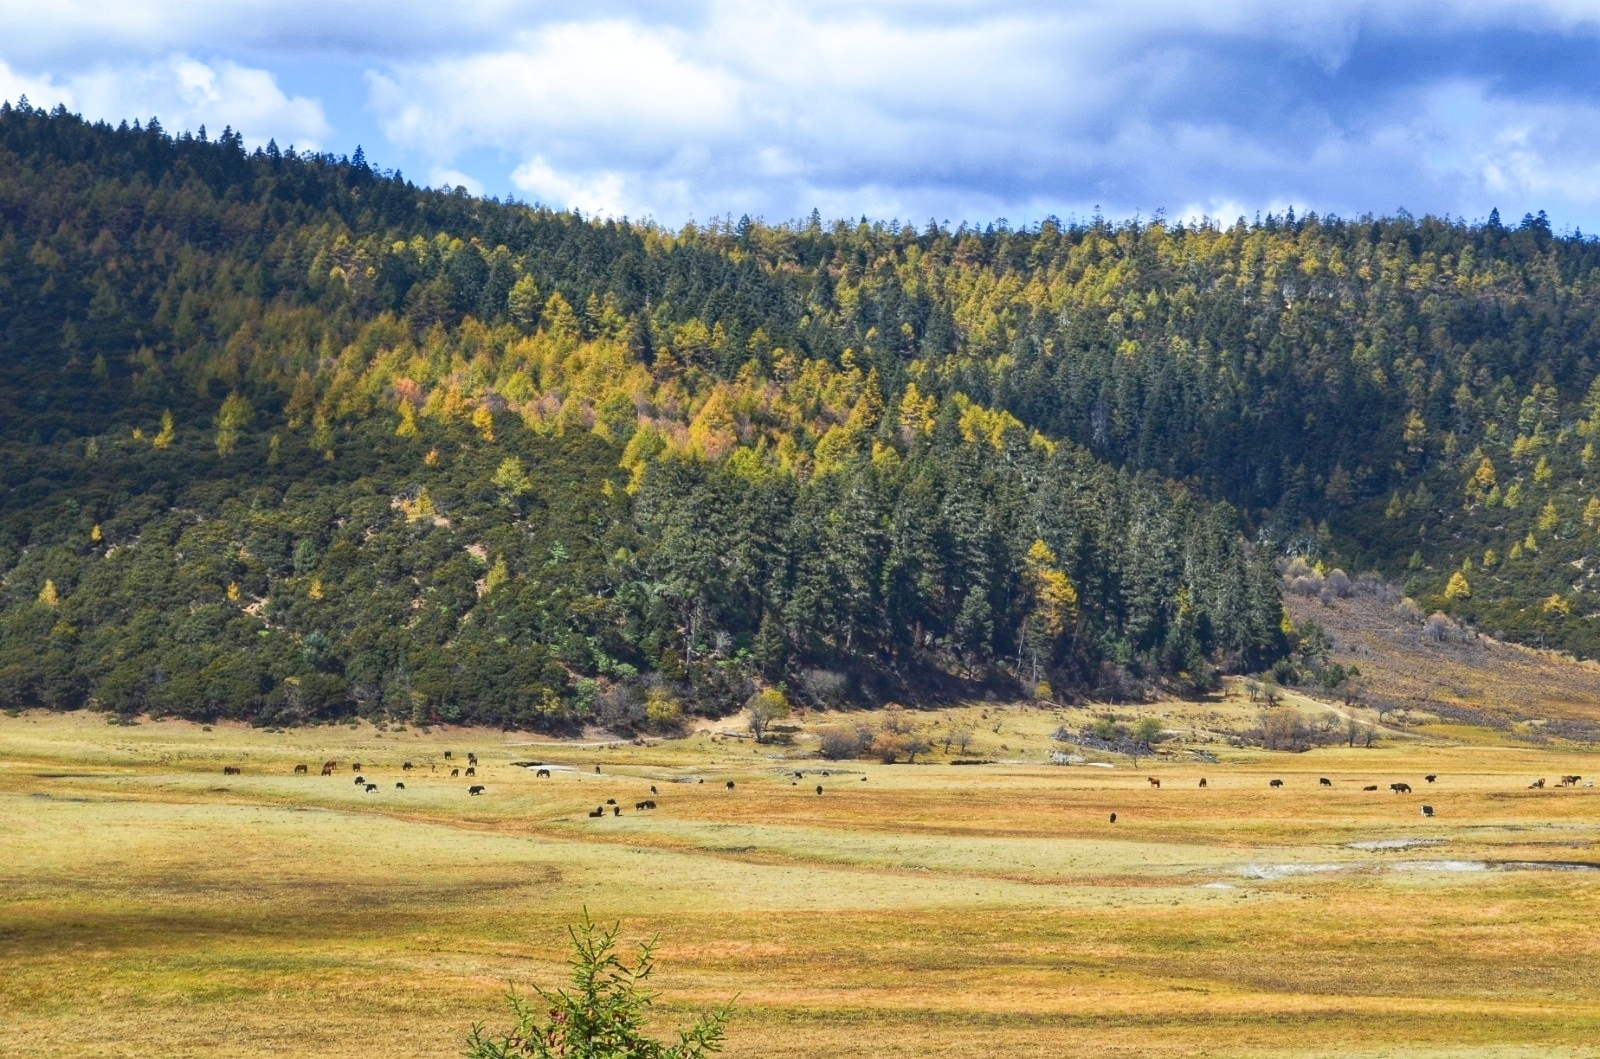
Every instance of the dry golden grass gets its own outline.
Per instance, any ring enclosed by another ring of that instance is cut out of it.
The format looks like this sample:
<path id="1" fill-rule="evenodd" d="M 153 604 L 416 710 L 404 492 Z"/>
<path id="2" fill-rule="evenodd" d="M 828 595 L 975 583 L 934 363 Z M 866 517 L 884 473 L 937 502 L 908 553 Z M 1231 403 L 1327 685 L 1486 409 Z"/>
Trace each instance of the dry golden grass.
<path id="1" fill-rule="evenodd" d="M 761 1058 L 871 1055 L 1586 1056 L 1600 1037 L 1600 871 L 1552 868 L 1550 862 L 1600 864 L 1600 789 L 1527 790 L 1531 779 L 1600 772 L 1594 755 L 1511 746 L 1392 740 L 1380 748 L 1277 755 L 1207 744 L 1222 760 L 1202 765 L 1181 747 L 1137 769 L 1047 766 L 1049 731 L 1086 713 L 988 706 L 911 715 L 929 738 L 961 723 L 979 730 L 970 754 L 1009 763 L 972 767 L 825 763 L 808 756 L 809 736 L 782 748 L 707 733 L 649 746 L 534 746 L 500 733 L 323 728 L 279 733 L 168 721 L 118 728 L 91 714 L 0 716 L 0 1054 L 24 1056 L 452 1056 L 472 1020 L 498 1020 L 504 986 L 561 979 L 565 927 L 585 908 L 639 936 L 659 931 L 664 1018 L 739 996 L 727 1054 Z M 1247 716 L 1246 702 L 1154 706 L 1191 737 Z M 447 776 L 443 749 L 479 753 L 483 798 Z M 545 781 L 508 763 L 530 758 L 559 766 Z M 595 821 L 585 812 L 610 797 L 626 812 Z M 367 794 L 352 783 L 353 758 L 381 788 Z M 654 783 L 659 810 L 632 811 Z M 336 777 L 315 775 L 325 757 L 341 761 Z M 1409 798 L 1386 790 L 1395 779 L 1417 788 Z"/>

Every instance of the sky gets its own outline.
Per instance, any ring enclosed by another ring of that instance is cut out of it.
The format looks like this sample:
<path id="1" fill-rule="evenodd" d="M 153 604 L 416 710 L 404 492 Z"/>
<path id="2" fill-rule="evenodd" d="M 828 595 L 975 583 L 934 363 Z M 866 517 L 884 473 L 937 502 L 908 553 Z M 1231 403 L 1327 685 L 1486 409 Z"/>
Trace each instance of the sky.
<path id="1" fill-rule="evenodd" d="M 1600 231 L 1600 0 L 1324 0 L 1310 5 L 1261 0 L 810 0 L 599 0 L 517 3 L 510 0 L 230 0 L 0 0 L 0 96 L 112 121 L 157 116 L 167 131 L 236 128 L 249 143 L 353 154 L 419 183 L 667 224 L 746 214 L 775 222 L 807 216 L 1025 224 L 1050 216 L 1233 218 L 1288 208 L 1352 216 L 1406 211 L 1481 220 L 1494 207 L 1509 221 L 1545 209 L 1556 228 Z"/>

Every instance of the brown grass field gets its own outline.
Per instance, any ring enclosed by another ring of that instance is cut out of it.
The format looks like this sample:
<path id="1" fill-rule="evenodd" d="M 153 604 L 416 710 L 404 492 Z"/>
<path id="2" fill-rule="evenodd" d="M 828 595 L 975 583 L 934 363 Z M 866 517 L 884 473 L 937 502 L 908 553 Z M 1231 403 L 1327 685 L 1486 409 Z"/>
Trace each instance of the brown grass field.
<path id="1" fill-rule="evenodd" d="M 1277 754 L 1206 742 L 1205 729 L 1254 710 L 1233 697 L 1225 702 L 1150 706 L 1180 733 L 1154 762 L 1105 757 L 1115 768 L 1046 764 L 1052 729 L 1084 723 L 1086 711 L 979 705 L 910 714 L 930 739 L 957 722 L 979 730 L 970 753 L 999 763 L 953 767 L 942 749 L 915 765 L 831 764 L 814 757 L 810 716 L 793 745 L 760 745 L 710 732 L 650 745 L 556 745 L 502 732 L 325 727 L 281 732 L 160 720 L 119 727 L 94 714 L 0 716 L 0 1051 L 5 1056 L 456 1056 L 473 1020 L 501 1021 L 505 987 L 560 983 L 567 927 L 585 908 L 637 938 L 658 932 L 662 1026 L 738 995 L 726 1054 L 741 1057 L 918 1056 L 1597 1056 L 1600 1042 L 1600 788 L 1527 789 L 1534 778 L 1600 774 L 1600 757 L 1574 747 L 1523 747 L 1487 730 L 1471 740 L 1397 734 L 1376 748 Z M 482 798 L 449 776 L 444 750 L 478 752 Z M 557 765 L 549 780 L 509 764 L 519 759 Z M 585 816 L 609 797 L 624 805 L 623 816 Z M 380 789 L 368 794 L 353 784 L 353 759 Z M 659 810 L 633 811 L 654 783 Z"/>

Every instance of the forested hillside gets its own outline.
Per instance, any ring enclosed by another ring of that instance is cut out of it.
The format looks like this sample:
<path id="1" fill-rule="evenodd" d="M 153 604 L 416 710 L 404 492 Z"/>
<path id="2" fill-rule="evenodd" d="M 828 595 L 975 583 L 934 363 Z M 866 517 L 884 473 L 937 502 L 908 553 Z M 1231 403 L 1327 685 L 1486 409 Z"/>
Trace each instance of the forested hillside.
<path id="1" fill-rule="evenodd" d="M 1411 577 L 1411 591 L 1507 634 L 1600 652 L 1585 581 L 1600 513 L 1585 484 L 1600 418 L 1595 359 L 1600 340 L 1600 245 L 1529 217 L 1514 228 L 1436 220 L 1273 217 L 1226 226 L 1138 222 L 924 230 L 892 223 L 720 223 L 674 231 L 417 188 L 355 159 L 245 151 L 238 135 L 169 138 L 155 123 L 114 129 L 19 106 L 0 115 L 0 688 L 5 701 L 294 720 L 350 712 L 560 727 L 595 715 L 611 723 L 670 724 L 677 710 L 723 711 L 769 682 L 816 701 L 881 699 L 973 684 L 1125 694 L 1150 681 L 1200 688 L 1221 668 L 1264 667 L 1288 647 L 1272 562 L 1284 552 Z"/>
<path id="2" fill-rule="evenodd" d="M 1203 688 L 1221 667 L 1262 666 L 1285 649 L 1271 553 L 1247 549 L 1237 513 L 1155 476 L 1118 472 L 938 377 L 963 340 L 962 308 L 938 286 L 991 268 L 949 264 L 955 235 L 929 235 L 947 263 L 924 271 L 917 237 L 881 228 L 666 231 L 421 190 L 354 160 L 244 151 L 238 136 L 168 138 L 157 125 L 112 129 L 25 108 L 0 108 L 0 440 L 5 493 L 0 498 L 0 694 L 7 704 L 78 705 L 289 722 L 350 713 L 555 727 L 582 722 L 670 726 L 684 711 L 724 712 L 767 683 L 813 702 L 866 701 L 984 684 L 1031 695 L 1044 683 L 1125 695 L 1152 681 Z"/>

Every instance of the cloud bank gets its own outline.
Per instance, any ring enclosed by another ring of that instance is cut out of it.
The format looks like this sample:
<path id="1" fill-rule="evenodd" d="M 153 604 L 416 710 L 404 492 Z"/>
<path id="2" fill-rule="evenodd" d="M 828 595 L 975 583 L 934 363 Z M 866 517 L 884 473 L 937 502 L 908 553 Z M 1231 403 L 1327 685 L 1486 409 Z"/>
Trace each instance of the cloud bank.
<path id="1" fill-rule="evenodd" d="M 1545 208 L 1560 223 L 1600 226 L 1600 8 L 1575 0 L 1370 3 L 1334 0 L 1314 8 L 1244 0 L 1197 5 L 1145 0 L 1109 3 L 712 0 L 692 5 L 610 0 L 532 5 L 487 0 L 443 7 L 413 3 L 333 5 L 255 0 L 232 6 L 186 2 L 64 3 L 45 13 L 0 0 L 0 22 L 20 29 L 0 41 L 0 97 L 60 100 L 92 117 L 160 115 L 168 127 L 233 124 L 251 138 L 350 151 L 360 139 L 370 157 L 420 178 L 601 213 L 681 219 L 747 213 L 778 219 L 805 215 L 1027 220 L 1093 210 L 1223 216 L 1288 206 L 1349 214 L 1397 209 L 1471 216 Z"/>

